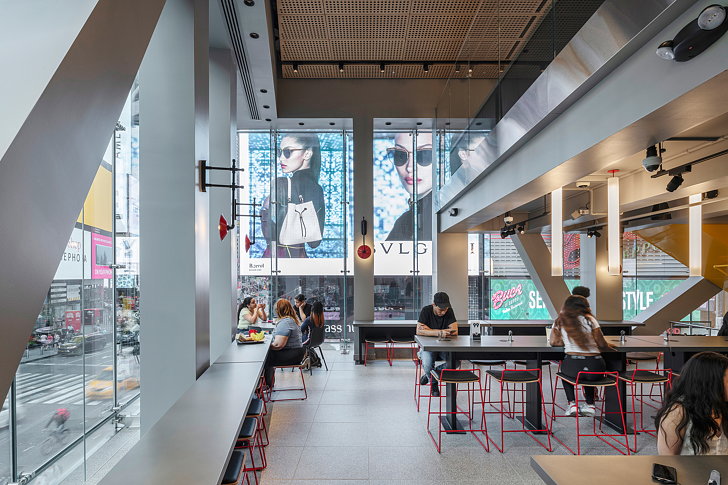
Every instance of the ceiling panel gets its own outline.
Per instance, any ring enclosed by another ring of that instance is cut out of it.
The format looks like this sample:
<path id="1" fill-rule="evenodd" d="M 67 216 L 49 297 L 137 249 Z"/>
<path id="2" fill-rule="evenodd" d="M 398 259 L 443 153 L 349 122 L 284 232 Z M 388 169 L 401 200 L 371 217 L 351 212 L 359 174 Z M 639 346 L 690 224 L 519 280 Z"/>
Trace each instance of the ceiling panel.
<path id="1" fill-rule="evenodd" d="M 283 77 L 310 78 L 417 77 L 421 78 L 444 77 L 455 74 L 455 63 L 469 61 L 485 63 L 473 69 L 472 77 L 498 77 L 499 69 L 490 63 L 501 61 L 505 65 L 517 56 L 550 10 L 554 0 L 275 0 L 279 36 L 279 58 Z M 562 21 L 567 23 L 578 17 L 578 6 L 562 11 Z M 414 62 L 390 67 L 381 73 L 378 64 L 382 61 Z M 441 62 L 431 66 L 428 73 L 421 68 L 424 62 Z M 290 62 L 304 62 L 295 74 Z M 339 73 L 337 62 L 348 62 L 344 71 Z M 310 62 L 323 61 L 316 66 Z"/>

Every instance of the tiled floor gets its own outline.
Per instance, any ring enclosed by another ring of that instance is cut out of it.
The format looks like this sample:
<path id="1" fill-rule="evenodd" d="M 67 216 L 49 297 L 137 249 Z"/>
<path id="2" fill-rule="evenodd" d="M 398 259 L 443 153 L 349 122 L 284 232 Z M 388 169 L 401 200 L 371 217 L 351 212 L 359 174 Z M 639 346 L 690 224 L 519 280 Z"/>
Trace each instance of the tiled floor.
<path id="1" fill-rule="evenodd" d="M 310 397 L 305 401 L 278 402 L 270 404 L 270 445 L 268 449 L 268 468 L 263 472 L 262 483 L 266 485 L 291 484 L 358 484 L 362 485 L 407 484 L 470 484 L 527 485 L 543 483 L 531 469 L 529 459 L 531 455 L 548 453 L 528 436 L 517 434 L 506 435 L 506 452 L 501 454 L 491 446 L 490 453 L 485 452 L 471 435 L 443 435 L 442 454 L 437 453 L 425 429 L 427 400 L 423 400 L 421 412 L 417 412 L 413 398 L 414 365 L 409 361 L 398 361 L 391 367 L 384 361 L 375 361 L 366 367 L 354 365 L 351 354 L 343 355 L 336 349 L 325 350 L 330 371 L 315 368 L 313 376 L 305 375 Z M 610 447 L 595 438 L 586 438 L 582 443 L 582 454 L 617 454 Z M 575 443 L 573 419 L 557 419 L 555 431 L 570 443 Z M 641 434 L 639 442 L 640 454 L 655 454 L 655 439 Z M 279 371 L 276 383 L 281 386 L 295 385 L 299 374 Z M 492 433 L 500 428 L 495 415 L 491 415 L 488 426 Z M 553 440 L 555 454 L 567 454 L 567 450 Z M 559 398 L 563 401 L 563 392 L 559 390 Z M 590 424 L 584 417 L 581 423 Z"/>

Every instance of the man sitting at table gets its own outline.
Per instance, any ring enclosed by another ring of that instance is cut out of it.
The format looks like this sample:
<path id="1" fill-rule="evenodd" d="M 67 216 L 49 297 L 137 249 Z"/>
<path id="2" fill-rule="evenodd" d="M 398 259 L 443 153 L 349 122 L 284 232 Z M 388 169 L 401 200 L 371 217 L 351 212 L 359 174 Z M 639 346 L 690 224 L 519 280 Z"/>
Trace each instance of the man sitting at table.
<path id="1" fill-rule="evenodd" d="M 443 292 L 437 292 L 433 298 L 433 304 L 423 307 L 420 313 L 417 324 L 416 334 L 422 336 L 433 336 L 441 338 L 458 335 L 458 324 L 450 304 L 449 296 Z M 420 385 L 425 385 L 431 381 L 431 394 L 434 396 L 439 396 L 438 384 L 434 379 L 430 379 L 430 374 L 433 369 L 436 360 L 448 360 L 448 353 L 444 352 L 435 352 L 420 350 L 420 358 L 422 362 L 422 376 L 420 380 Z M 446 367 L 442 364 L 435 369 L 438 371 Z M 455 367 L 459 366 L 458 360 Z"/>

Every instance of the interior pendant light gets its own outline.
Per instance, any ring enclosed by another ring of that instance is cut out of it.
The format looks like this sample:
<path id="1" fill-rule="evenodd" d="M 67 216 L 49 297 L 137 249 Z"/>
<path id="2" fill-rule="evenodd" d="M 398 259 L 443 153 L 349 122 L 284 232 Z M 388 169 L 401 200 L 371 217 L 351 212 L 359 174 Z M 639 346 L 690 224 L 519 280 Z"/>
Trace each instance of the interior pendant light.
<path id="1" fill-rule="evenodd" d="M 552 233 L 551 240 L 551 276 L 563 276 L 563 189 L 560 188 L 553 191 L 551 195 L 551 229 Z"/>
<path id="2" fill-rule="evenodd" d="M 614 174 L 620 170 L 609 170 L 612 175 L 608 180 L 608 185 L 607 232 L 608 254 L 608 274 L 613 275 L 621 275 L 621 246 L 620 241 L 621 237 L 619 203 L 619 179 Z"/>
<path id="3" fill-rule="evenodd" d="M 689 276 L 702 276 L 702 193 L 689 195 Z"/>

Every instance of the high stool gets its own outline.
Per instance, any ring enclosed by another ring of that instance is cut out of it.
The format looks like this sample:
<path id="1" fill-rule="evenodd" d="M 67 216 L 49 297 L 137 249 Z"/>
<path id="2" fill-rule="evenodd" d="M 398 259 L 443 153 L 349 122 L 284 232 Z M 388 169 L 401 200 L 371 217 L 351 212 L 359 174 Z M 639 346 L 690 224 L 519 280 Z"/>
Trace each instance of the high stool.
<path id="1" fill-rule="evenodd" d="M 659 369 L 662 355 L 662 353 L 658 352 L 653 353 L 647 352 L 628 352 L 626 355 L 628 365 L 634 365 L 638 367 L 643 366 L 647 362 L 654 362 L 654 370 Z M 655 385 L 653 384 L 650 389 L 649 398 L 656 401 L 662 401 L 662 396 L 659 396 L 659 399 L 654 399 L 653 394 Z M 648 403 L 644 403 L 650 406 L 655 407 Z M 642 370 L 648 370 L 643 368 Z"/>
<path id="2" fill-rule="evenodd" d="M 415 362 L 415 371 L 414 394 L 414 399 L 416 404 L 416 408 L 419 413 L 420 409 L 420 402 L 422 397 L 428 397 L 431 393 L 429 389 L 430 385 L 428 384 L 424 386 L 428 390 L 424 393 L 422 393 L 422 387 L 423 387 L 420 383 L 420 379 L 422 375 L 422 362 L 418 356 Z"/>
<path id="3" fill-rule="evenodd" d="M 443 369 L 438 373 L 435 369 L 431 373 L 430 379 L 436 379 L 440 388 L 439 405 L 439 411 L 433 412 L 431 406 L 433 397 L 430 393 L 428 404 L 428 408 L 427 431 L 436 447 L 439 454 L 441 451 L 441 434 L 451 432 L 443 429 L 441 418 L 445 416 L 463 414 L 467 415 L 470 428 L 464 431 L 470 432 L 485 450 L 489 452 L 487 424 L 484 420 L 481 420 L 481 429 L 472 429 L 472 414 L 470 393 L 472 388 L 472 392 L 478 391 L 482 402 L 483 398 L 483 392 L 480 379 L 480 369 L 465 370 L 453 369 Z M 448 384 L 455 384 L 457 393 L 457 384 L 467 384 L 468 398 L 468 411 L 457 410 L 447 411 L 442 411 L 442 401 L 445 393 L 442 386 Z M 436 414 L 438 423 L 438 438 L 436 442 L 430 428 L 430 417 Z M 478 433 L 485 433 L 485 443 L 475 434 Z"/>
<path id="4" fill-rule="evenodd" d="M 470 362 L 473 366 L 473 369 L 477 368 L 485 367 L 486 371 L 490 370 L 494 367 L 506 367 L 506 360 L 470 360 Z M 485 384 L 485 388 L 483 390 L 483 397 L 490 397 L 489 381 L 486 376 Z M 487 403 L 491 403 L 490 399 L 486 400 L 488 401 L 482 402 L 474 401 L 473 405 L 479 404 L 483 406 Z M 492 403 L 491 406 L 495 407 Z"/>
<path id="5" fill-rule="evenodd" d="M 237 485 L 240 480 L 240 474 L 243 468 L 245 461 L 245 453 L 241 450 L 233 450 L 232 454 L 228 462 L 221 484 L 224 485 Z M 249 485 L 249 480 L 246 472 L 245 477 L 245 483 Z"/>
<path id="6" fill-rule="evenodd" d="M 635 453 L 637 452 L 637 436 L 640 431 L 656 437 L 657 430 L 650 427 L 650 429 L 645 429 L 644 422 L 644 404 L 654 408 L 651 404 L 645 403 L 643 385 L 648 384 L 660 386 L 660 397 L 664 396 L 665 388 L 671 385 L 672 379 L 672 373 L 670 369 L 652 369 L 650 370 L 638 369 L 619 373 L 619 379 L 628 384 L 631 396 L 632 414 L 632 422 L 634 433 L 634 448 L 630 450 Z M 640 410 L 637 412 L 637 400 L 640 404 Z M 641 415 L 638 426 L 637 414 Z M 652 399 L 652 387 L 649 396 Z M 639 394 L 638 391 L 637 386 L 639 386 Z"/>
<path id="7" fill-rule="evenodd" d="M 619 412 L 622 424 L 623 433 L 614 434 L 610 434 L 602 432 L 602 421 L 607 414 L 604 409 L 604 400 L 602 401 L 599 431 L 596 429 L 597 416 L 592 417 L 593 425 L 593 429 L 592 434 L 585 434 L 581 433 L 580 426 L 579 413 L 577 412 L 574 416 L 576 423 L 577 449 L 576 453 L 567 445 L 554 434 L 554 438 L 565 447 L 573 454 L 580 455 L 580 438 L 590 436 L 597 437 L 604 442 L 621 453 L 629 455 L 630 451 L 628 439 L 626 432 L 626 423 L 624 411 L 621 402 L 621 396 L 618 384 L 618 372 L 595 372 L 579 371 L 576 378 L 566 375 L 561 372 L 557 372 L 556 377 L 557 382 L 560 379 L 574 386 L 575 398 L 575 403 L 578 410 L 579 408 L 579 391 L 584 387 L 593 387 L 597 389 L 613 386 L 617 395 L 617 399 L 619 404 Z M 610 438 L 622 447 L 622 443 L 616 440 L 616 437 L 623 437 L 626 453 L 621 450 L 605 439 L 605 437 Z M 557 416 L 555 413 L 555 406 L 552 402 L 551 429 L 553 429 L 553 423 L 556 417 L 570 417 L 572 416 L 561 415 Z M 581 380 L 587 375 L 599 377 L 599 379 L 586 381 Z"/>
<path id="8" fill-rule="evenodd" d="M 258 428 L 257 418 L 246 417 L 239 433 L 235 447 L 238 450 L 247 449 L 251 461 L 250 466 L 246 465 L 241 469 L 246 475 L 247 480 L 247 473 L 252 471 L 255 479 L 255 483 L 258 484 L 258 479 L 257 472 L 263 470 L 267 465 L 264 446 L 262 444 L 261 437 L 257 430 Z M 256 465 L 255 454 L 255 448 L 257 448 L 260 459 L 260 463 Z"/>
<path id="9" fill-rule="evenodd" d="M 259 398 L 253 398 L 250 403 L 245 417 L 257 418 L 258 424 L 257 430 L 261 435 L 261 442 L 263 446 L 269 446 L 269 441 L 267 429 L 264 417 L 267 413 L 267 412 L 264 400 Z"/>
<path id="10" fill-rule="evenodd" d="M 392 365 L 390 357 L 390 339 L 388 338 L 365 338 L 364 361 L 364 365 L 367 365 L 368 356 L 368 352 L 370 348 L 375 350 L 378 348 L 382 348 L 386 349 L 387 360 L 390 366 Z M 382 344 L 385 347 L 381 347 Z"/>
<path id="11" fill-rule="evenodd" d="M 275 369 L 287 369 L 289 368 L 293 371 L 298 368 L 300 376 L 302 385 L 301 389 L 297 387 L 281 388 L 274 388 L 274 386 L 269 385 L 268 396 L 267 400 L 273 402 L 280 401 L 303 400 L 307 400 L 307 393 L 304 375 L 303 370 L 304 364 L 294 364 L 296 365 L 275 366 Z M 304 395 L 303 397 L 294 398 L 278 399 L 273 399 L 272 396 L 273 392 L 286 392 L 288 391 L 303 391 Z"/>
<path id="12" fill-rule="evenodd" d="M 548 406 L 555 402 L 556 398 L 555 397 L 557 387 L 554 381 L 552 372 L 551 367 L 552 361 L 548 360 L 543 360 L 541 364 L 542 368 L 546 368 L 548 372 L 548 383 L 550 384 L 552 401 L 544 403 Z M 527 362 L 522 360 L 513 361 L 514 366 L 518 366 L 527 367 Z M 555 405 L 560 409 L 563 410 L 565 409 L 558 404 Z M 560 369 L 561 362 L 558 362 L 559 368 Z"/>
<path id="13" fill-rule="evenodd" d="M 391 366 L 394 355 L 394 351 L 397 349 L 410 349 L 411 353 L 411 358 L 415 365 L 418 359 L 417 354 L 417 345 L 416 341 L 412 338 L 406 337 L 392 337 L 389 344 L 388 360 Z"/>
<path id="14" fill-rule="evenodd" d="M 497 411 L 486 411 L 483 405 L 482 422 L 486 421 L 486 414 L 496 413 L 500 415 L 501 427 L 501 441 L 500 446 L 490 438 L 491 443 L 502 453 L 504 452 L 504 433 L 525 433 L 549 452 L 552 451 L 551 440 L 551 431 L 548 425 L 543 429 L 526 429 L 525 402 L 525 386 L 519 391 L 524 397 L 522 401 L 515 401 L 515 389 L 514 393 L 514 411 L 505 411 L 504 402 L 509 402 L 508 397 L 508 384 L 514 386 L 538 383 L 544 420 L 548 424 L 548 419 L 543 394 L 541 369 L 527 369 L 523 370 L 509 369 L 504 369 L 500 371 L 490 370 L 486 372 L 488 380 L 495 379 L 499 384 L 500 389 Z M 516 412 L 517 404 L 521 404 L 521 429 L 505 429 L 504 422 L 505 415 L 513 416 Z M 547 437 L 547 444 L 543 443 L 534 436 L 533 432 L 546 433 Z M 504 387 L 506 392 L 506 401 L 503 398 Z"/>

